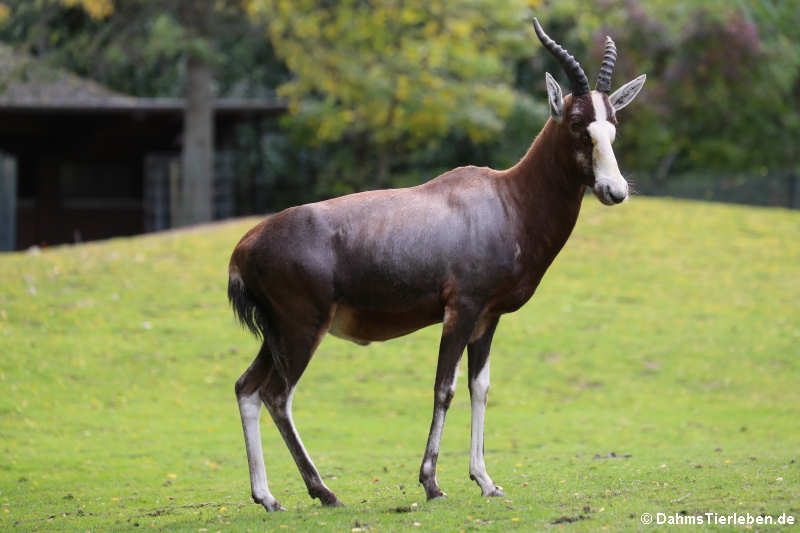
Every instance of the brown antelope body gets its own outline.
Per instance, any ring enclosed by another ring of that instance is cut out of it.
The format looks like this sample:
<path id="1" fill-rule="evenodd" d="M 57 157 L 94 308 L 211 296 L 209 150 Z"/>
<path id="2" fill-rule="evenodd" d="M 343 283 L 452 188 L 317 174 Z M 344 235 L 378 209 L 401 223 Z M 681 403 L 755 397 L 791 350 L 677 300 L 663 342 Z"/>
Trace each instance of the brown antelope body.
<path id="1" fill-rule="evenodd" d="M 294 388 L 324 335 L 330 333 L 362 344 L 398 337 L 434 323 L 443 322 L 435 380 L 433 417 L 419 477 L 429 499 L 444 496 L 436 481 L 436 466 L 445 415 L 454 393 L 458 362 L 467 347 L 472 416 L 470 474 L 487 497 L 504 494 L 486 471 L 483 455 L 483 427 L 489 383 L 489 349 L 500 315 L 520 308 L 533 294 L 545 272 L 568 238 L 576 222 L 586 187 L 590 187 L 604 204 L 620 203 L 628 197 L 627 184 L 619 172 L 612 149 L 617 111 L 634 99 L 645 79 L 641 75 L 609 96 L 610 78 L 617 52 L 609 38 L 596 90 L 590 92 L 585 75 L 575 59 L 545 35 L 535 20 L 536 35 L 565 68 L 573 91 L 565 98 L 549 73 L 546 77 L 551 116 L 523 158 L 514 167 L 501 171 L 473 166 L 457 168 L 417 187 L 360 193 L 288 209 L 271 216 L 251 229 L 237 245 L 230 260 L 229 297 L 240 320 L 264 340 L 256 359 L 235 384 L 244 432 L 253 499 L 269 511 L 283 509 L 268 488 L 260 440 L 259 421 L 260 405 L 265 404 L 297 464 L 311 496 L 326 505 L 340 505 L 338 498 L 324 483 L 304 447 L 292 421 L 291 406 Z"/>

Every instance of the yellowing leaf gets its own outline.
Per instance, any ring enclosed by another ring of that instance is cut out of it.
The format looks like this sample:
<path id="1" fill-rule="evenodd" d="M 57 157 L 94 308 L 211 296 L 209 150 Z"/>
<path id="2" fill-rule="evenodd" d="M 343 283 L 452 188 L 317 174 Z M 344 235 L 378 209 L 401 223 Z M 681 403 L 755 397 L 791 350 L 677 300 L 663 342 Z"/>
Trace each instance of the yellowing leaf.
<path id="1" fill-rule="evenodd" d="M 83 8 L 93 19 L 102 19 L 107 17 L 113 13 L 114 8 L 112 0 L 61 0 L 61 3 L 69 7 L 74 7 L 78 6 Z"/>

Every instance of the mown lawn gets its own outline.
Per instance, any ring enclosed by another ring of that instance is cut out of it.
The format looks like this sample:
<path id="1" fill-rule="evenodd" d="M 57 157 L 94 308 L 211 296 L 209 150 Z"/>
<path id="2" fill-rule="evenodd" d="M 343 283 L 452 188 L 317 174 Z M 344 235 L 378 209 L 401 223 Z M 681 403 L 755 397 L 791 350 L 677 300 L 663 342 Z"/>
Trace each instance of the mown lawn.
<path id="1" fill-rule="evenodd" d="M 521 311 L 502 319 L 495 339 L 486 438 L 488 468 L 497 483 L 505 487 L 507 498 L 486 499 L 468 478 L 469 405 L 464 373 L 446 423 L 438 477 L 449 498 L 428 503 L 416 479 L 429 425 L 439 326 L 390 342 L 362 347 L 332 338 L 325 339 L 298 388 L 294 403 L 297 426 L 326 481 L 348 507 L 330 510 L 309 499 L 293 461 L 268 416 L 261 420 L 270 487 L 290 512 L 269 515 L 250 501 L 247 465 L 232 384 L 254 357 L 258 343 L 235 324 L 226 302 L 227 263 L 231 249 L 254 219 L 180 232 L 0 256 L 0 531 L 220 531 L 457 531 L 560 530 L 660 531 L 685 528 L 641 524 L 641 513 L 741 513 L 800 516 L 800 214 L 796 212 L 642 198 L 608 209 L 588 197 L 575 233 L 531 300 Z M 741 530 L 742 526 L 718 525 L 717 530 Z M 753 527 L 776 532 L 781 526 Z"/>

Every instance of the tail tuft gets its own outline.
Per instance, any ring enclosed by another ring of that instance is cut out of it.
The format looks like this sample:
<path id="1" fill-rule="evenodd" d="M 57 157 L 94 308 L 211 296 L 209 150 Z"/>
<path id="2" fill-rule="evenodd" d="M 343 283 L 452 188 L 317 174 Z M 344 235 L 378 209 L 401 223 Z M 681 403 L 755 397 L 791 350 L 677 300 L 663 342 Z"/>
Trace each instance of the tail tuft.
<path id="1" fill-rule="evenodd" d="M 228 297 L 235 315 L 243 326 L 246 326 L 257 338 L 264 339 L 266 324 L 266 318 L 263 312 L 239 276 L 229 276 L 228 293 Z"/>
<path id="2" fill-rule="evenodd" d="M 262 340 L 269 345 L 269 349 L 276 373 L 288 384 L 288 362 L 275 345 L 275 335 L 269 333 L 267 326 L 267 316 L 264 309 L 247 287 L 238 272 L 234 271 L 229 276 L 228 297 L 236 317 L 242 325 L 247 327 L 257 338 Z"/>

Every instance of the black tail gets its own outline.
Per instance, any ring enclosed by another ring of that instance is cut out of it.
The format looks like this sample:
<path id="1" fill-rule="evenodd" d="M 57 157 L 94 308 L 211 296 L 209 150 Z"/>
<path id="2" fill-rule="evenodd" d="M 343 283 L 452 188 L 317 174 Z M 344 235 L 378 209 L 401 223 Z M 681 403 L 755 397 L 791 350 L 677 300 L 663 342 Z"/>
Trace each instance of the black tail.
<path id="1" fill-rule="evenodd" d="M 264 308 L 247 288 L 242 279 L 237 276 L 233 277 L 229 276 L 228 297 L 235 315 L 242 325 L 246 326 L 255 336 L 269 345 L 269 350 L 275 369 L 280 377 L 288 383 L 288 362 L 276 346 L 274 332 L 270 333 L 267 328 L 267 316 Z"/>
<path id="2" fill-rule="evenodd" d="M 240 277 L 229 277 L 228 292 L 228 298 L 233 309 L 234 314 L 243 326 L 245 326 L 258 338 L 265 339 L 266 318 L 264 312 L 248 290 L 243 281 Z"/>

